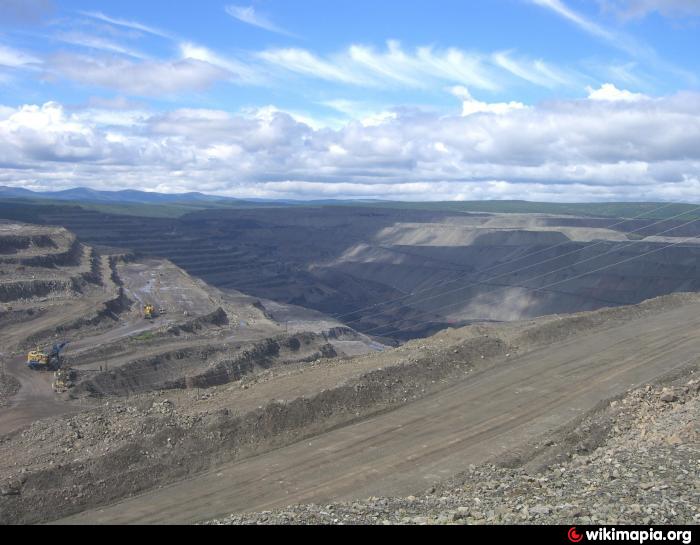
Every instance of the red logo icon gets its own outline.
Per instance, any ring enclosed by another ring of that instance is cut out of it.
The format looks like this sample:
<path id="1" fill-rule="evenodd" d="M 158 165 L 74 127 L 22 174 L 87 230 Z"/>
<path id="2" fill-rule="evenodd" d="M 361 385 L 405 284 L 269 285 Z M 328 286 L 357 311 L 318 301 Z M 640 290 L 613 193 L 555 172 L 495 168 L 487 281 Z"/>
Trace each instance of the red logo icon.
<path id="1" fill-rule="evenodd" d="M 583 537 L 584 536 L 576 531 L 576 527 L 571 527 L 567 534 L 570 541 L 574 543 L 578 543 L 582 541 Z"/>

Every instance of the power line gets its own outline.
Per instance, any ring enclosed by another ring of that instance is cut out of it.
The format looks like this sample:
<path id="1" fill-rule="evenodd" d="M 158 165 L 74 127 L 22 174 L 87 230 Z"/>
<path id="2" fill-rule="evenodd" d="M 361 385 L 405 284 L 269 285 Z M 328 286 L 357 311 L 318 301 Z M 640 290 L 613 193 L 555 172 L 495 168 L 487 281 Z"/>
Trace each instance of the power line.
<path id="1" fill-rule="evenodd" d="M 638 259 L 657 252 L 662 251 L 671 247 L 686 243 L 690 240 L 697 240 L 698 236 L 687 238 L 681 241 L 669 244 L 660 248 L 657 248 L 605 266 L 571 277 L 540 287 L 525 288 L 524 292 L 537 291 L 544 291 L 554 286 L 604 270 L 608 269 L 615 266 Z M 402 328 L 387 332 L 381 335 L 387 337 L 406 330 L 412 329 L 419 325 L 425 325 L 435 323 L 432 321 L 421 322 Z M 463 303 L 460 301 L 439 307 L 438 311 Z M 505 287 L 498 287 L 494 292 Z"/>
<path id="2" fill-rule="evenodd" d="M 423 293 L 427 293 L 439 287 L 450 285 L 466 277 L 479 275 L 509 264 L 515 263 L 542 253 L 550 251 L 562 246 L 570 244 L 572 240 L 567 240 L 525 255 L 512 260 L 507 260 L 478 271 L 469 272 L 457 278 L 443 282 L 425 289 L 412 292 L 394 299 L 378 303 L 346 313 L 338 315 L 333 315 L 334 318 L 339 319 L 385 305 L 402 301 Z M 609 229 L 639 218 L 644 215 L 656 212 L 663 209 L 678 203 L 668 203 L 653 210 L 644 212 L 636 216 L 617 222 L 605 228 Z M 634 233 L 639 231 L 684 215 L 700 209 L 700 206 L 684 212 L 655 222 L 629 232 Z M 344 323 L 348 324 L 354 323 L 383 313 L 379 313 L 374 315 L 364 316 Z M 608 241 L 600 241 L 581 249 L 573 252 L 581 251 L 604 243 Z M 531 267 L 535 265 L 531 265 L 514 271 L 510 271 L 502 275 L 512 274 Z M 570 254 L 566 254 L 549 259 L 549 261 L 563 257 Z"/>
<path id="3" fill-rule="evenodd" d="M 482 281 L 477 281 L 427 297 L 421 298 L 412 303 L 416 303 L 428 301 L 480 285 L 487 285 L 497 279 L 512 275 L 534 267 L 540 266 L 546 263 L 557 260 L 582 251 L 590 249 L 608 241 L 600 241 L 600 242 L 551 258 L 511 271 L 503 273 Z M 621 246 L 617 246 L 606 252 L 585 259 L 576 263 L 578 265 L 627 248 L 636 244 L 642 243 L 649 244 L 648 242 L 641 240 L 639 241 L 630 241 Z M 659 236 L 687 226 L 699 220 L 694 219 L 656 234 L 655 236 Z M 534 280 L 568 268 L 572 265 L 567 265 L 529 279 Z M 382 315 L 387 313 L 387 311 L 380 312 L 357 320 L 346 322 L 346 325 L 359 321 Z M 387 326 L 385 325 L 362 331 L 367 333 Z"/>

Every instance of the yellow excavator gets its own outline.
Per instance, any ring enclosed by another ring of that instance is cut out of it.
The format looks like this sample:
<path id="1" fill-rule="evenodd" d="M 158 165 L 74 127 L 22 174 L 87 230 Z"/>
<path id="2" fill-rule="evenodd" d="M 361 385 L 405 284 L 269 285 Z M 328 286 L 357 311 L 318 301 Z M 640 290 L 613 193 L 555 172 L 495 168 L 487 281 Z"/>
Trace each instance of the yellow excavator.
<path id="1" fill-rule="evenodd" d="M 46 352 L 37 347 L 37 349 L 29 352 L 27 358 L 27 366 L 32 369 L 37 370 L 46 370 L 55 371 L 61 368 L 62 362 L 61 352 L 68 343 L 67 340 L 66 342 L 54 344 L 52 349 L 50 352 Z"/>
<path id="2" fill-rule="evenodd" d="M 146 304 L 144 307 L 144 317 L 146 320 L 150 320 L 154 318 L 156 316 L 156 312 L 155 307 L 151 304 Z"/>

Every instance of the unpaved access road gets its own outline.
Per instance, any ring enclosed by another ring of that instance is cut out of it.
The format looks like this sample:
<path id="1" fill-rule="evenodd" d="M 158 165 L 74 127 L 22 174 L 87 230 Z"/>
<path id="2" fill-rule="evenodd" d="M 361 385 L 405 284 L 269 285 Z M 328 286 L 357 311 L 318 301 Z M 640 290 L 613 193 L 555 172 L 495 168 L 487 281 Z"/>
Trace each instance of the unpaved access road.
<path id="1" fill-rule="evenodd" d="M 603 331 L 578 335 L 479 372 L 421 400 L 268 453 L 217 468 L 212 471 L 100 509 L 85 512 L 58 522 L 71 523 L 186 523 L 205 520 L 235 512 L 258 511 L 298 503 L 323 503 L 375 496 L 402 495 L 418 492 L 436 482 L 527 442 L 566 423 L 604 400 L 697 360 L 700 349 L 700 304 L 694 302 L 621 324 L 612 323 Z"/>
<path id="2" fill-rule="evenodd" d="M 26 367 L 26 355 L 10 359 L 6 365 L 6 372 L 11 376 L 17 379 L 20 385 L 18 393 L 11 398 L 8 406 L 0 409 L 0 435 L 9 433 L 40 419 L 80 411 L 81 407 L 67 403 L 59 398 L 54 392 L 51 385 L 53 378 L 53 373 L 36 371 Z"/>

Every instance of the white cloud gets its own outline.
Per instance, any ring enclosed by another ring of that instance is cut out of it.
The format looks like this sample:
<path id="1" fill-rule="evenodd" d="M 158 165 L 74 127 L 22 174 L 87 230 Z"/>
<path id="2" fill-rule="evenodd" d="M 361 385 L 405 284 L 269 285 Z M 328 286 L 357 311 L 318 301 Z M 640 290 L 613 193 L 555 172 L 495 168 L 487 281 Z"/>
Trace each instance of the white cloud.
<path id="1" fill-rule="evenodd" d="M 226 6 L 225 10 L 230 16 L 247 24 L 272 32 L 292 37 L 294 37 L 294 35 L 276 25 L 265 16 L 257 12 L 253 6 L 244 6 L 231 5 Z"/>
<path id="2" fill-rule="evenodd" d="M 462 100 L 462 115 L 467 116 L 478 113 L 487 113 L 501 115 L 508 113 L 515 110 L 521 110 L 527 108 L 524 104 L 519 102 L 499 103 L 488 103 L 479 101 L 473 98 L 467 88 L 460 86 L 455 86 L 450 90 L 452 94 Z"/>
<path id="3" fill-rule="evenodd" d="M 128 47 L 97 36 L 90 35 L 79 32 L 62 32 L 55 35 L 55 38 L 63 42 L 81 47 L 120 54 L 143 60 L 148 58 L 148 55 Z"/>
<path id="4" fill-rule="evenodd" d="M 441 115 L 403 109 L 386 110 L 391 114 L 372 122 L 350 121 L 336 129 L 316 127 L 299 115 L 291 115 L 272 106 L 239 114 L 218 110 L 190 108 L 155 114 L 136 110 L 112 110 L 96 108 L 69 111 L 55 103 L 0 109 L 0 184 L 55 188 L 80 185 L 127 187 L 174 191 L 197 190 L 240 196 L 307 198 L 324 196 L 423 199 L 488 198 L 520 198 L 552 200 L 651 200 L 666 199 L 700 201 L 700 94 L 688 93 L 644 100 L 571 100 L 524 108 L 519 105 L 480 103 L 462 90 L 455 91 L 464 102 L 478 102 L 479 115 Z"/>
<path id="5" fill-rule="evenodd" d="M 539 86 L 551 88 L 563 85 L 571 85 L 574 79 L 571 75 L 565 74 L 540 59 L 536 60 L 515 60 L 509 52 L 497 52 L 492 55 L 495 64 L 522 79 Z"/>
<path id="6" fill-rule="evenodd" d="M 262 52 L 258 56 L 267 62 L 284 70 L 331 81 L 363 86 L 405 86 L 413 88 L 426 88 L 437 82 L 451 82 L 491 90 L 501 88 L 497 72 L 484 56 L 468 53 L 458 49 L 436 50 L 430 47 L 420 47 L 412 51 L 405 51 L 397 41 L 389 41 L 385 50 L 379 51 L 366 45 L 352 45 L 346 50 L 327 59 L 323 59 L 303 49 L 275 49 Z"/>
<path id="7" fill-rule="evenodd" d="M 175 38 L 172 34 L 154 27 L 143 24 L 139 22 L 116 18 L 104 14 L 100 12 L 90 11 L 78 11 L 82 15 L 114 25 L 128 28 L 160 37 L 174 40 Z"/>
<path id="8" fill-rule="evenodd" d="M 284 48 L 264 51 L 258 54 L 259 58 L 269 63 L 277 66 L 285 70 L 320 79 L 357 85 L 368 84 L 369 80 L 336 62 L 324 60 L 305 50 L 294 48 Z"/>
<path id="9" fill-rule="evenodd" d="M 652 59 L 657 63 L 662 64 L 655 51 L 648 46 L 637 41 L 628 35 L 612 31 L 592 21 L 569 7 L 561 0 L 529 0 L 535 4 L 547 8 L 573 23 L 580 28 L 588 33 L 606 41 L 615 47 L 624 51 L 634 56 Z"/>
<path id="10" fill-rule="evenodd" d="M 610 83 L 604 83 L 598 90 L 587 86 L 588 98 L 592 100 L 616 102 L 614 101 L 633 102 L 649 99 L 646 95 L 638 93 L 634 93 L 627 90 L 620 90 Z"/>
<path id="11" fill-rule="evenodd" d="M 187 59 L 168 61 L 155 61 L 133 62 L 127 59 L 111 57 L 93 57 L 69 53 L 61 53 L 51 56 L 46 68 L 51 72 L 86 85 L 103 87 L 134 95 L 145 96 L 158 96 L 164 94 L 174 94 L 186 91 L 206 89 L 215 82 L 230 77 L 228 72 L 212 64 L 194 59 Z"/>
<path id="12" fill-rule="evenodd" d="M 485 54 L 467 51 L 453 47 L 443 49 L 427 46 L 406 49 L 397 41 L 389 40 L 383 49 L 357 43 L 337 53 L 322 57 L 302 48 L 283 48 L 271 49 L 258 53 L 257 57 L 279 72 L 291 72 L 311 78 L 364 87 L 407 87 L 413 89 L 429 89 L 439 85 L 456 84 L 491 91 L 499 91 L 512 83 L 525 81 L 538 86 L 549 88 L 564 86 L 581 87 L 583 77 L 571 70 L 564 71 L 540 59 L 531 59 L 517 55 L 512 51 Z"/>
<path id="13" fill-rule="evenodd" d="M 189 59 L 204 62 L 225 70 L 230 73 L 234 81 L 250 84 L 260 84 L 265 80 L 265 76 L 260 71 L 246 64 L 235 59 L 225 58 L 219 55 L 205 47 L 190 43 L 182 43 L 180 46 L 181 55 L 183 59 Z"/>
<path id="14" fill-rule="evenodd" d="M 24 67 L 30 65 L 41 64 L 41 60 L 33 55 L 11 47 L 0 44 L 0 66 L 13 68 Z"/>
<path id="15" fill-rule="evenodd" d="M 667 73 L 683 79 L 696 87 L 700 81 L 697 75 L 692 71 L 687 70 L 663 59 L 654 48 L 636 39 L 631 35 L 620 32 L 615 32 L 592 21 L 569 7 L 561 0 L 528 0 L 533 3 L 551 10 L 560 16 L 572 22 L 585 31 L 607 42 L 614 47 L 628 54 L 634 58 L 643 59 L 647 64 Z M 650 4 L 657 6 L 661 3 L 653 0 Z M 632 4 L 645 0 L 631 0 Z M 678 4 L 685 4 L 685 2 L 678 0 Z M 677 0 L 671 0 L 672 4 Z"/>
<path id="16" fill-rule="evenodd" d="M 617 40 L 614 34 L 601 26 L 593 22 L 570 8 L 560 0 L 530 0 L 535 4 L 549 9 L 578 26 L 589 33 L 613 42 Z"/>

